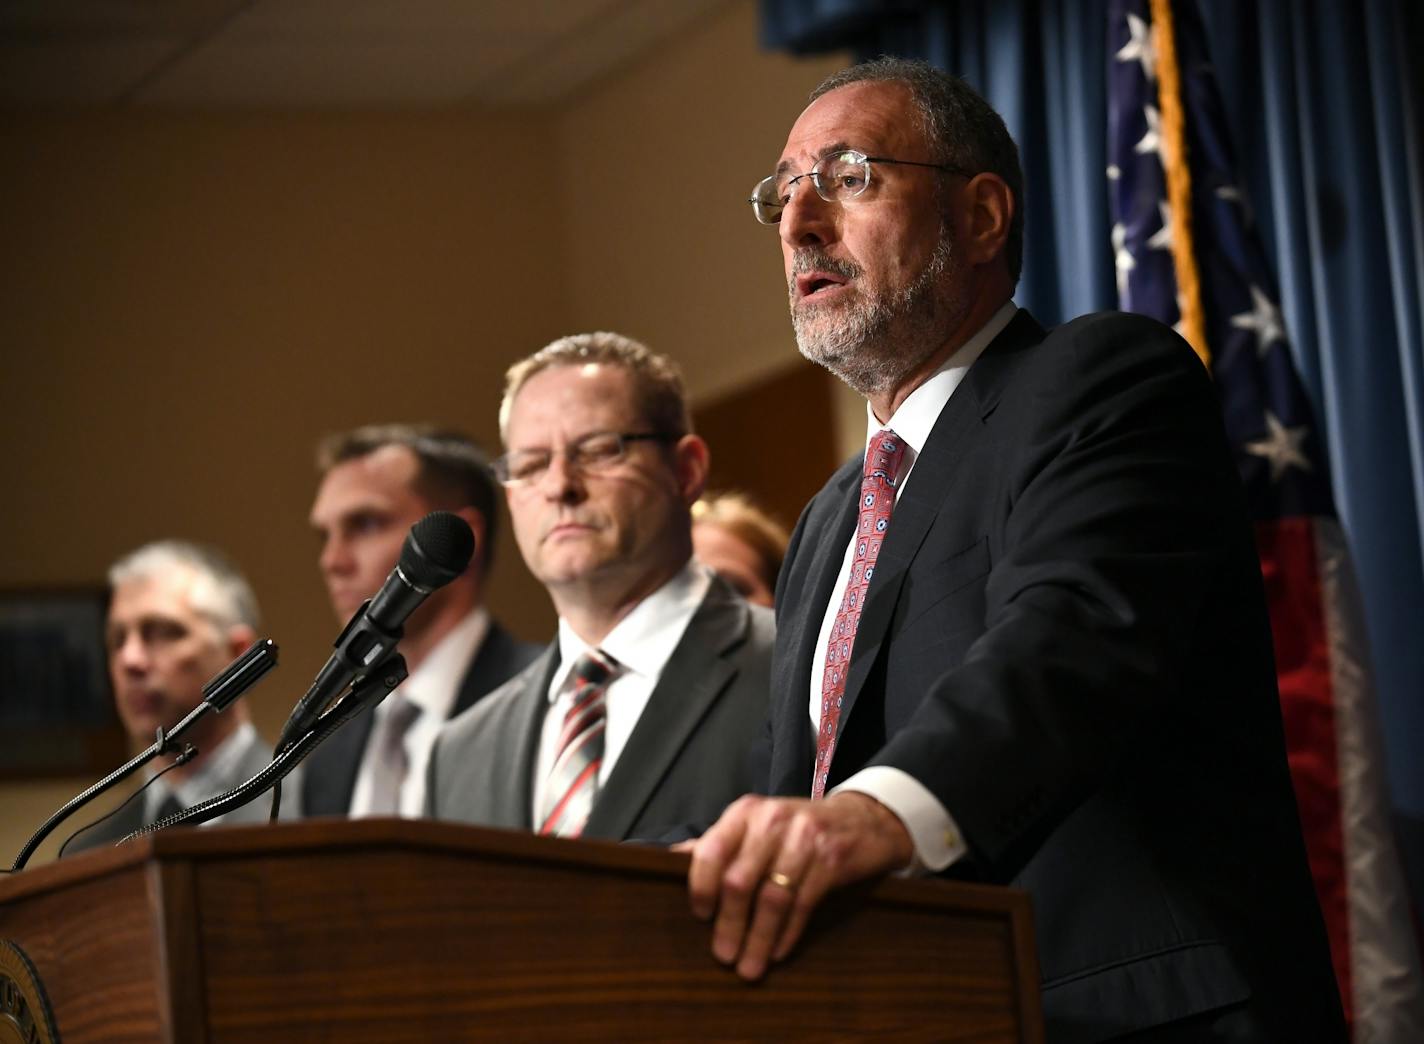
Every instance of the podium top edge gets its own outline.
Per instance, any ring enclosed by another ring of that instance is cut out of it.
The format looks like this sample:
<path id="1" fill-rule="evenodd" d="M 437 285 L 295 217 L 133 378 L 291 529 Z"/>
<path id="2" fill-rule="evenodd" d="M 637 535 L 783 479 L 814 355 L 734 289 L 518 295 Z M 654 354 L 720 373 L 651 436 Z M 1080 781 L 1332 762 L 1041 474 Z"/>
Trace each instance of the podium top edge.
<path id="1" fill-rule="evenodd" d="M 689 856 L 647 844 L 541 837 L 532 833 L 429 820 L 385 818 L 360 819 L 316 818 L 298 822 L 169 830 L 110 848 L 97 849 L 0 878 L 0 905 L 119 873 L 147 862 L 167 863 L 273 857 L 319 851 L 445 852 L 450 855 L 535 863 L 571 865 L 680 880 L 686 878 Z M 1013 888 L 929 879 L 890 878 L 861 887 L 878 901 L 894 904 L 925 905 L 1021 916 L 1029 913 L 1028 893 Z"/>

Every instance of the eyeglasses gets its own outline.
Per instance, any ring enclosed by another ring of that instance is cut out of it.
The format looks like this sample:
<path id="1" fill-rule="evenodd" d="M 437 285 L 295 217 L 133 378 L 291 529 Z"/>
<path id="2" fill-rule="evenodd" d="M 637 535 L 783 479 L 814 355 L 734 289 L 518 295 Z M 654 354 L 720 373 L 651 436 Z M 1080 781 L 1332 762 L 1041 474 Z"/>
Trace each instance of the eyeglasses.
<path id="1" fill-rule="evenodd" d="M 824 201 L 843 203 L 864 193 L 871 180 L 871 164 L 878 163 L 932 168 L 967 177 L 973 176 L 970 172 L 948 165 L 869 156 L 857 150 L 846 150 L 825 156 L 807 173 L 796 175 L 781 173 L 769 176 L 757 184 L 749 200 L 758 222 L 769 225 L 778 223 L 784 206 L 789 202 L 793 187 L 808 176 L 819 195 Z"/>
<path id="2" fill-rule="evenodd" d="M 675 442 L 680 436 L 663 433 L 636 433 L 594 432 L 577 439 L 562 450 L 568 468 L 588 472 L 606 471 L 626 459 L 630 443 L 640 441 Z M 552 462 L 555 452 L 549 449 L 530 449 L 510 452 L 495 460 L 492 465 L 496 479 L 507 488 L 536 484 L 543 479 Z"/>

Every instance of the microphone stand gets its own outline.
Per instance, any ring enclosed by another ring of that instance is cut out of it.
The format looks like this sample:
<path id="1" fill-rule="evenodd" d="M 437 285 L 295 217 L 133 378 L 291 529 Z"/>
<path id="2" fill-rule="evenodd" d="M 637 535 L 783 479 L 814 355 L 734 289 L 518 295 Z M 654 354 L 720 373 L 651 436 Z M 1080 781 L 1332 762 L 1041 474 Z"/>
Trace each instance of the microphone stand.
<path id="1" fill-rule="evenodd" d="M 399 653 L 393 653 L 355 682 L 348 693 L 318 718 L 306 731 L 287 743 L 270 764 L 248 780 L 227 792 L 145 826 L 121 839 L 120 843 L 183 824 L 198 825 L 242 806 L 276 785 L 329 736 L 356 715 L 378 704 L 407 678 L 408 672 L 404 659 Z"/>
<path id="2" fill-rule="evenodd" d="M 155 742 L 144 751 L 68 802 L 46 820 L 21 850 L 11 869 L 12 874 L 22 869 L 45 838 L 61 823 L 81 807 L 125 779 L 151 760 L 174 749 L 174 742 L 210 711 L 222 712 L 277 664 L 278 645 L 268 638 L 254 644 L 204 687 L 202 701 L 167 733 L 161 726 L 157 728 Z"/>

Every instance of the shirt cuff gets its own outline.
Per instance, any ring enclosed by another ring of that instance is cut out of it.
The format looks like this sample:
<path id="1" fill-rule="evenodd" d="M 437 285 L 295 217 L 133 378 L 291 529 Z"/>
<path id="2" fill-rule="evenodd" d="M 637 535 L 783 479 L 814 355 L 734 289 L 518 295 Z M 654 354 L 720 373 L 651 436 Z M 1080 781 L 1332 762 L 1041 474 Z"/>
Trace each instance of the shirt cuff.
<path id="1" fill-rule="evenodd" d="M 915 852 L 914 860 L 905 872 L 912 874 L 941 871 L 967 854 L 967 847 L 952 817 L 926 787 L 906 772 L 889 766 L 871 766 L 857 772 L 835 788 L 832 792 L 851 791 L 866 794 L 885 806 L 901 820 L 911 838 Z"/>

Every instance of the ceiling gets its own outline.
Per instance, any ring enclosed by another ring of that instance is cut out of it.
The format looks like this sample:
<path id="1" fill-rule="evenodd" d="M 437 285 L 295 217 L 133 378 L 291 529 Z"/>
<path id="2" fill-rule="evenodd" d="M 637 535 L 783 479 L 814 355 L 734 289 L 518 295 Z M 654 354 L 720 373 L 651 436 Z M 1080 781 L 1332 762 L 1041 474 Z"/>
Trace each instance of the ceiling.
<path id="1" fill-rule="evenodd" d="M 552 104 L 623 66 L 727 4 L 728 0 L 0 0 L 0 108 L 354 109 L 467 106 L 518 107 Z"/>

